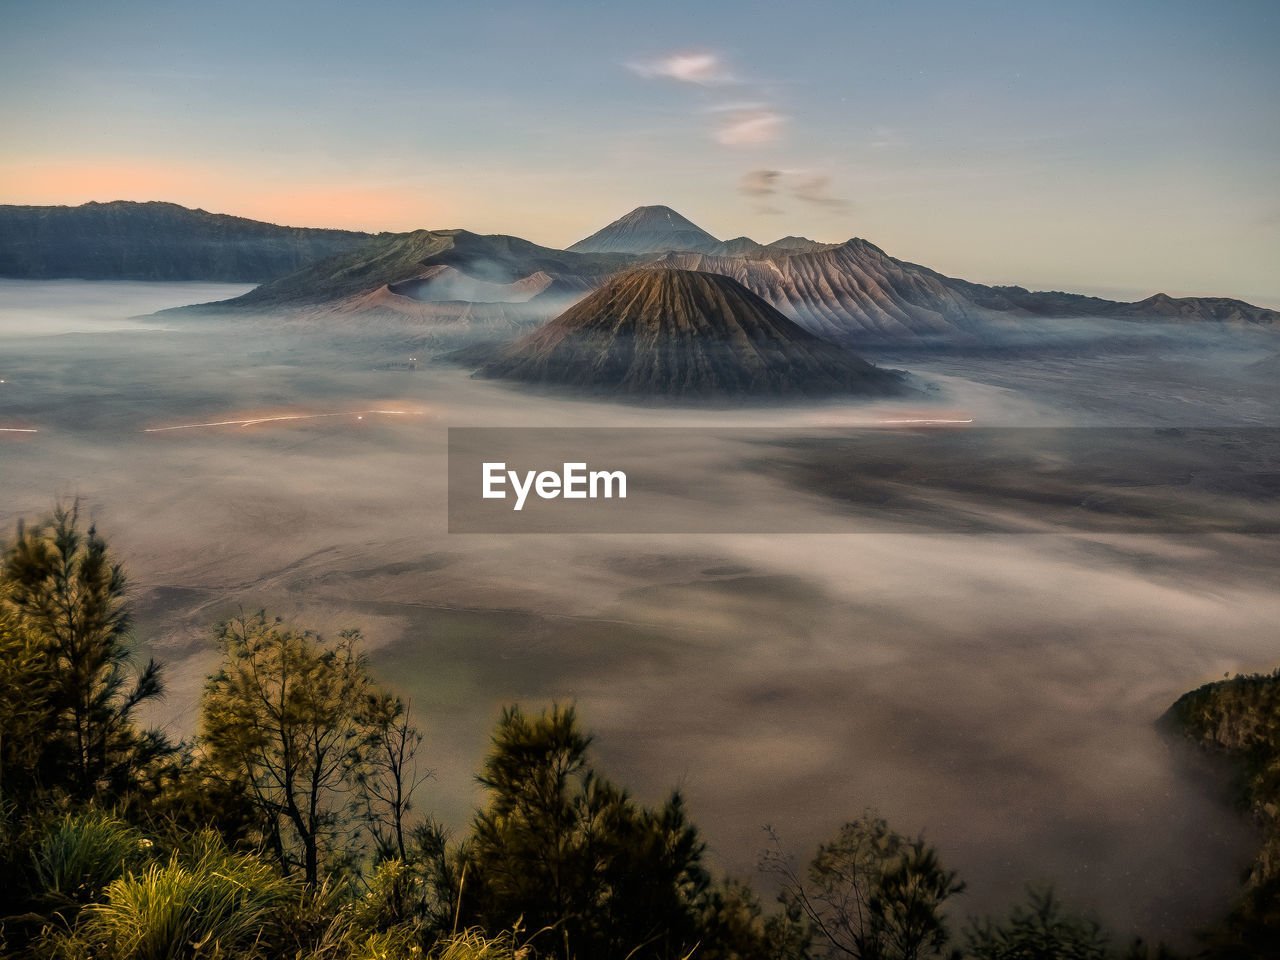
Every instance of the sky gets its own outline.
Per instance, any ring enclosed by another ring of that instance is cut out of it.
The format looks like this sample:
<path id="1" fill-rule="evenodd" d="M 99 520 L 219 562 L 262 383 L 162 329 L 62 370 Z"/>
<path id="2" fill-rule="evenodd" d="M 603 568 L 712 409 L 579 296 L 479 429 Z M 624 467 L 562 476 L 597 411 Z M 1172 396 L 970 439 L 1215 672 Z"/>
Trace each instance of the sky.
<path id="1" fill-rule="evenodd" d="M 1280 308 L 1280 4 L 1262 0 L 1087 2 L 923 2 L 919 0 L 553 3 L 310 0 L 306 2 L 0 1 L 0 203 L 49 204 L 152 199 L 293 225 L 383 230 L 461 227 L 564 247 L 641 204 L 668 204 L 721 239 L 747 235 L 765 243 L 792 233 L 832 242 L 862 236 L 894 255 L 965 279 L 1133 298 L 1156 293 L 1232 296 Z"/>

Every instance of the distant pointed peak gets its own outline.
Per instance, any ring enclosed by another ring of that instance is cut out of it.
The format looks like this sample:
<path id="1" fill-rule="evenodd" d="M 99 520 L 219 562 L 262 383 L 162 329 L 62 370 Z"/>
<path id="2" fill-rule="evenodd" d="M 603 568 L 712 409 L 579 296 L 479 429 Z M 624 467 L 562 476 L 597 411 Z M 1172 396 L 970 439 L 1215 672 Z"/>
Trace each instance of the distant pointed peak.
<path id="1" fill-rule="evenodd" d="M 637 207 L 614 222 L 615 224 L 622 223 L 647 222 L 672 224 L 683 228 L 700 229 L 689 220 L 671 207 L 664 205 L 646 205 Z"/>
<path id="2" fill-rule="evenodd" d="M 662 205 L 639 206 L 594 234 L 567 248 L 574 252 L 620 253 L 653 253 L 674 250 L 707 252 L 719 243 L 717 239 L 668 206 Z"/>

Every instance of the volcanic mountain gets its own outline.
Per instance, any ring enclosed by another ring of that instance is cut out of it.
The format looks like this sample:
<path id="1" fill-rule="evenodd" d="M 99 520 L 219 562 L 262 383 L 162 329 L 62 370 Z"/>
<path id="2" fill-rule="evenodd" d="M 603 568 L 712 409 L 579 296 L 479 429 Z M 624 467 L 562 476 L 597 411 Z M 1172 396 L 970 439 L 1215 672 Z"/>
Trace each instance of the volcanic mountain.
<path id="1" fill-rule="evenodd" d="M 641 269 L 620 275 L 533 333 L 515 342 L 477 372 L 477 376 L 503 378 L 544 385 L 567 386 L 614 394 L 674 398 L 703 398 L 733 396 L 819 396 L 837 394 L 890 394 L 902 390 L 902 376 L 875 367 L 855 355 L 811 335 L 734 280 L 722 275 L 692 271 Z"/>
<path id="2" fill-rule="evenodd" d="M 639 207 L 588 237 L 570 246 L 568 251 L 583 253 L 618 253 L 639 254 L 672 251 L 711 252 L 721 242 L 669 207 L 659 205 Z"/>

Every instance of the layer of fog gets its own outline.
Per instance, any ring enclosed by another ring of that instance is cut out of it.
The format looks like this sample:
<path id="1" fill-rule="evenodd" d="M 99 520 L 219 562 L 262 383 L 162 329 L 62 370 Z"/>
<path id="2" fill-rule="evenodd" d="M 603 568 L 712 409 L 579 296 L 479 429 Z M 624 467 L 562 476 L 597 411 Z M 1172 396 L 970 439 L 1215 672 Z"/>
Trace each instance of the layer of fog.
<path id="1" fill-rule="evenodd" d="M 158 325 L 139 317 L 181 302 L 200 302 L 237 296 L 253 288 L 242 284 L 111 281 L 86 282 L 73 280 L 37 281 L 0 278 L 0 338 L 56 335 L 64 333 L 103 333 L 127 330 L 156 330 Z"/>
<path id="2" fill-rule="evenodd" d="M 21 421 L 39 434 L 0 435 L 0 530 L 47 511 L 55 498 L 78 496 L 129 566 L 142 639 L 168 665 L 169 697 L 155 718 L 179 735 L 193 730 L 201 680 L 215 662 L 207 628 L 242 603 L 325 630 L 361 626 L 379 672 L 408 696 L 427 733 L 426 762 L 437 770 L 419 802 L 459 830 L 481 796 L 472 780 L 501 704 L 576 700 L 606 770 L 649 801 L 680 784 L 720 866 L 750 876 L 768 822 L 800 853 L 871 804 L 904 830 L 924 829 L 970 885 L 959 912 L 1003 908 L 1030 882 L 1053 882 L 1063 895 L 1129 930 L 1178 937 L 1222 911 L 1252 850 L 1251 830 L 1221 804 L 1217 786 L 1156 734 L 1152 723 L 1180 692 L 1231 671 L 1275 668 L 1275 538 L 1091 536 L 450 536 L 445 529 L 445 439 L 447 426 L 718 424 L 796 428 L 861 423 L 908 410 L 962 411 L 984 425 L 1278 423 L 1274 381 L 1253 364 L 1277 351 L 1258 335 L 1199 332 L 1186 350 L 1168 336 L 1121 354 L 1083 349 L 1051 356 L 885 356 L 939 387 L 934 400 L 703 412 L 538 397 L 449 368 L 377 369 L 407 358 L 415 337 L 272 331 L 271 322 L 169 321 L 157 329 L 46 336 L 82 316 L 126 318 L 163 304 L 217 298 L 218 290 L 61 283 L 7 289 L 0 316 L 0 427 Z M 808 519 L 833 507 L 760 472 L 733 477 L 743 507 Z M 150 427 L 338 412 L 349 416 L 154 433 Z M 716 466 L 714 450 L 670 469 Z"/>

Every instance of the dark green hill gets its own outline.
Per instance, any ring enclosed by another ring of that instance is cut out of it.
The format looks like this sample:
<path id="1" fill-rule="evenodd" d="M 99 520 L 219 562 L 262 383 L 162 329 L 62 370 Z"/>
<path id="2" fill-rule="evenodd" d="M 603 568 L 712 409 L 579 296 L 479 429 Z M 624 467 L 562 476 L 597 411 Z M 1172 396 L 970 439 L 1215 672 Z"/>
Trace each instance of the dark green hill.
<path id="1" fill-rule="evenodd" d="M 160 281 L 198 280 L 236 282 L 260 282 L 295 271 L 307 263 L 353 249 L 367 242 L 371 235 L 352 231 L 289 227 L 182 207 L 173 203 L 117 201 L 76 206 L 0 206 L 0 277 L 46 279 L 65 278 Z"/>

